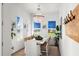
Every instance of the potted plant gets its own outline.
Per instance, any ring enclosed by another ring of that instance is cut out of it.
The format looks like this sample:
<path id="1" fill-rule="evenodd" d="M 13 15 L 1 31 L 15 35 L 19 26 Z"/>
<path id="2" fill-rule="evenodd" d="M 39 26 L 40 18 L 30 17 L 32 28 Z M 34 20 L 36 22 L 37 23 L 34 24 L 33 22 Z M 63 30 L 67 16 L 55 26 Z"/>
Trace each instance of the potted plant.
<path id="1" fill-rule="evenodd" d="M 14 31 L 15 25 L 14 21 L 12 24 L 11 33 L 11 38 L 14 39 L 12 38 L 17 35 L 16 34 Z"/>
<path id="2" fill-rule="evenodd" d="M 55 36 L 56 34 L 55 39 L 55 45 L 58 46 L 59 39 L 60 33 L 59 26 L 57 24 L 56 29 Z"/>

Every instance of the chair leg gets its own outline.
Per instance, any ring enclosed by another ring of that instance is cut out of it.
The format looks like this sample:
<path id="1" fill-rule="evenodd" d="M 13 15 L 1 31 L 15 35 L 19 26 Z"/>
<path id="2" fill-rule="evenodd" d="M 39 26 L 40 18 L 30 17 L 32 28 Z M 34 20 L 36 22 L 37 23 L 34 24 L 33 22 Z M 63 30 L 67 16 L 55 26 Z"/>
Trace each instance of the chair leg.
<path id="1" fill-rule="evenodd" d="M 47 57 L 48 55 L 48 43 L 47 42 L 45 43 L 41 46 L 41 51 L 42 55 L 44 52 Z"/>

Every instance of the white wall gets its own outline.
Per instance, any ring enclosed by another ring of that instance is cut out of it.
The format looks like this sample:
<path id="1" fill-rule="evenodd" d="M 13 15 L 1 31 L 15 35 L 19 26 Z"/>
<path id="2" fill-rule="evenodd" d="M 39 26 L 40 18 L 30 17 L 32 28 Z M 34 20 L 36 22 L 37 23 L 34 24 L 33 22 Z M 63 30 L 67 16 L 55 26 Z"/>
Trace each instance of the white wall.
<path id="1" fill-rule="evenodd" d="M 32 35 L 32 15 L 31 14 L 27 14 L 25 15 L 26 19 L 25 18 L 24 23 L 26 23 L 26 29 L 27 27 L 26 31 L 27 29 L 27 33 L 25 37 L 27 36 L 27 37 Z"/>
<path id="2" fill-rule="evenodd" d="M 4 22 L 3 27 L 3 31 L 2 29 L 3 33 L 2 31 L 3 35 L 2 37 L 3 37 L 2 41 L 3 39 L 3 46 L 2 49 L 3 47 L 2 53 L 3 51 L 3 55 L 10 55 L 11 53 L 11 44 L 12 46 L 11 39 L 11 35 L 10 37 L 11 33 L 11 21 L 9 13 L 11 11 L 7 9 L 9 8 L 5 5 L 3 5 L 2 8 L 2 14 L 3 24 Z M 9 11 L 9 12 L 8 13 L 8 11 Z"/>
<path id="3" fill-rule="evenodd" d="M 56 21 L 56 25 L 59 25 L 59 11 L 54 12 L 45 14 L 46 21 Z"/>
<path id="4" fill-rule="evenodd" d="M 79 56 L 79 43 L 76 42 L 69 37 L 65 34 L 65 25 L 63 23 L 62 30 L 62 39 L 60 39 L 59 44 L 60 48 L 60 52 L 62 56 Z M 62 19 L 64 23 L 64 18 L 66 17 L 70 10 L 73 10 L 77 4 L 62 4 L 62 7 L 60 9 L 60 13 L 59 17 L 61 17 L 62 15 L 63 19 Z M 61 11 L 61 9 L 62 9 L 62 10 Z"/>
<path id="5" fill-rule="evenodd" d="M 3 9 L 5 10 L 3 11 L 3 20 L 4 20 L 4 22 L 8 26 L 8 28 L 10 30 L 10 32 L 7 31 L 4 32 L 4 35 L 6 35 L 4 36 L 5 37 L 4 39 L 4 43 L 6 43 L 5 47 L 4 47 L 4 55 L 8 55 L 7 50 L 8 48 L 7 47 L 10 45 L 12 46 L 12 43 L 11 44 L 7 44 L 12 41 L 12 39 L 11 39 L 10 35 L 9 35 L 9 37 L 7 36 L 7 34 L 10 34 L 11 33 L 11 24 L 12 24 L 12 21 L 15 21 L 16 20 L 16 16 L 21 16 L 23 18 L 23 21 L 26 25 L 28 24 L 28 32 L 27 31 L 23 31 L 27 33 L 24 33 L 24 37 L 28 35 L 31 34 L 31 31 L 30 30 L 31 30 L 30 22 L 31 22 L 30 20 L 32 20 L 30 19 L 31 17 L 30 14 L 24 9 L 22 4 L 7 4 L 7 3 L 6 4 L 3 4 Z M 13 40 L 14 41 L 13 46 L 14 46 L 14 51 L 13 52 L 14 52 L 20 49 L 24 48 L 24 40 L 19 40 L 18 42 L 17 40 Z M 9 22 L 9 23 L 6 23 L 6 22 Z M 8 40 L 7 42 L 6 40 Z M 11 47 L 10 47 L 11 50 Z M 7 33 L 5 34 L 5 33 Z M 7 39 L 5 40 L 5 39 Z M 6 28 L 7 29 L 7 28 Z M 5 37 L 6 36 L 6 37 Z M 6 48 L 7 48 L 7 49 Z"/>
<path id="6" fill-rule="evenodd" d="M 2 6 L 0 2 L 0 57 L 2 54 L 2 46 L 1 48 L 2 44 L 1 46 L 2 41 L 2 37 L 1 39 L 2 35 L 1 36 L 2 33 L 1 28 L 2 30 L 1 25 L 2 20 L 1 15 L 1 8 Z"/>

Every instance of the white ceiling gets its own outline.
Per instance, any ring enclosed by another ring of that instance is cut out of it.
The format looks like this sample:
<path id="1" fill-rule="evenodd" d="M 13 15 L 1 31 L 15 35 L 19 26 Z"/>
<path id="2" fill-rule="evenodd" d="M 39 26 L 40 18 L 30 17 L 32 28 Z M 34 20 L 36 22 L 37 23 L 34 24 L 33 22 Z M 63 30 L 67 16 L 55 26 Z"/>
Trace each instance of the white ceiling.
<path id="1" fill-rule="evenodd" d="M 24 9 L 25 7 L 27 11 L 31 13 L 43 13 L 41 14 L 49 13 L 53 13 L 58 12 L 61 5 L 60 3 L 27 3 L 22 5 L 24 5 Z M 40 9 L 42 10 L 39 11 L 37 10 L 38 6 L 39 5 L 40 5 Z"/>

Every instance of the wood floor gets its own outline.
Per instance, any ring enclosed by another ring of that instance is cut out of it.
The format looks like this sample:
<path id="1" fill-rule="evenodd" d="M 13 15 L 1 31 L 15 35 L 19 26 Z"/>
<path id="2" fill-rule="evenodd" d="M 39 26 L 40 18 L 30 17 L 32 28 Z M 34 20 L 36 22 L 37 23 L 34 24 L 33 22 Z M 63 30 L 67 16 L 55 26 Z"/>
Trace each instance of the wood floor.
<path id="1" fill-rule="evenodd" d="M 49 46 L 48 51 L 48 56 L 60 56 L 60 53 L 58 47 L 54 46 Z"/>
<path id="2" fill-rule="evenodd" d="M 24 49 L 22 49 L 18 51 L 15 53 L 11 55 L 13 56 L 25 56 L 25 54 Z"/>
<path id="3" fill-rule="evenodd" d="M 60 56 L 60 54 L 58 48 L 55 46 L 49 46 L 48 49 L 48 56 Z M 25 56 L 24 49 L 20 50 L 17 52 L 11 55 L 14 56 Z"/>

